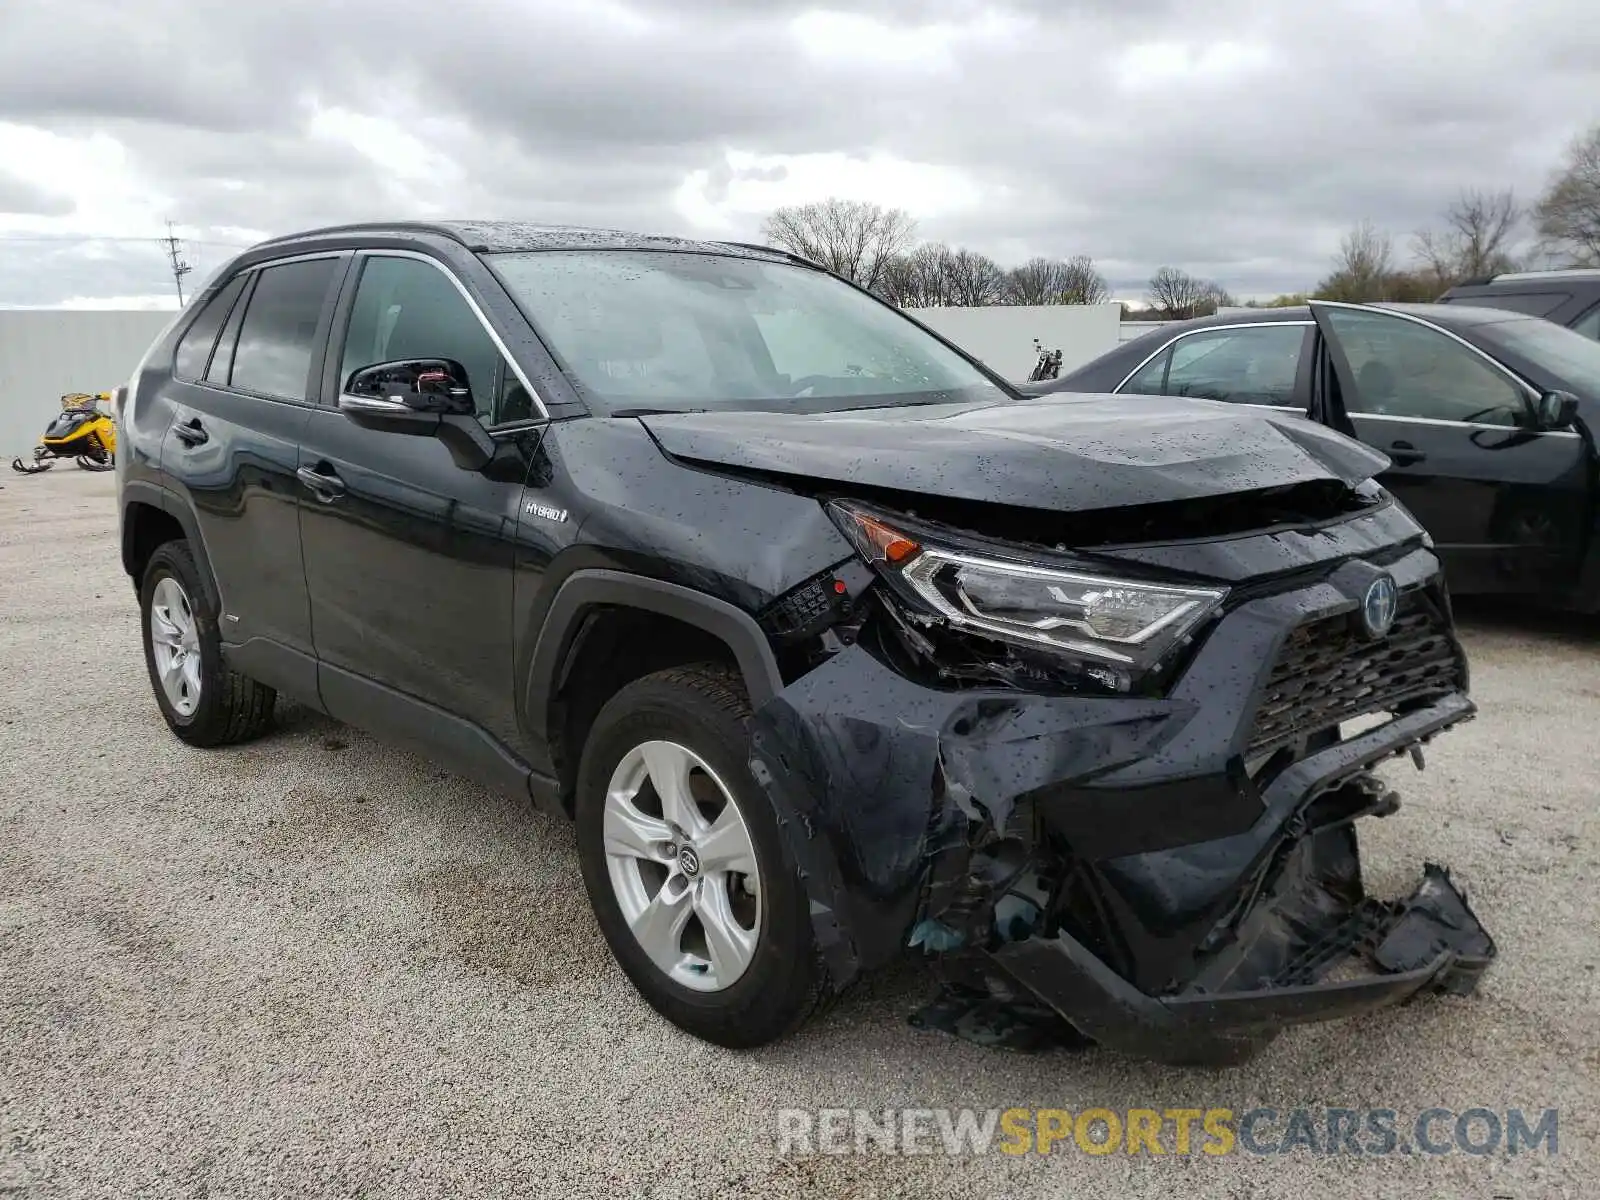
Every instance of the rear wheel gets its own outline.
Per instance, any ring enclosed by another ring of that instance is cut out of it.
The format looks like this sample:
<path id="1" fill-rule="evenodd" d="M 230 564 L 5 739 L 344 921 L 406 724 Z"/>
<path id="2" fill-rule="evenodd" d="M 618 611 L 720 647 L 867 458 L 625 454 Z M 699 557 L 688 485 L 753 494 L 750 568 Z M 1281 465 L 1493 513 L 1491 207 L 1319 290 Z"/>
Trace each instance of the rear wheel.
<path id="1" fill-rule="evenodd" d="M 802 886 L 783 847 L 770 803 L 746 767 L 748 705 L 736 675 L 715 663 L 660 671 L 623 687 L 599 712 L 583 750 L 578 779 L 577 834 L 583 877 L 599 924 L 617 961 L 650 1005 L 685 1031 L 723 1046 L 739 1048 L 765 1044 L 790 1032 L 820 1005 L 826 990 Z"/>
<path id="2" fill-rule="evenodd" d="M 276 696 L 274 690 L 228 669 L 222 659 L 217 614 L 206 597 L 188 542 L 177 539 L 158 546 L 147 565 L 141 587 L 141 614 L 147 667 L 159 708 L 172 731 L 190 745 L 209 747 L 242 741 L 259 735 L 270 725 Z"/>

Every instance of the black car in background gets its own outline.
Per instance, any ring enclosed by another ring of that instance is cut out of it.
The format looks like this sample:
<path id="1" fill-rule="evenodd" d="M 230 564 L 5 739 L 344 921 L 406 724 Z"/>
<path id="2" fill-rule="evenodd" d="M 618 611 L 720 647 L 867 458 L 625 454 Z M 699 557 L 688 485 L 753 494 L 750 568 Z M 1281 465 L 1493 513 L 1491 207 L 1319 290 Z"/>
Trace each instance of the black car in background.
<path id="1" fill-rule="evenodd" d="M 1600 538 L 1597 534 L 1597 462 L 1592 431 L 1600 420 L 1600 344 L 1551 322 L 1504 309 L 1465 305 L 1366 305 L 1314 302 L 1308 306 L 1231 313 L 1161 326 L 1051 383 L 1027 386 L 1030 393 L 1075 392 L 1191 397 L 1303 415 L 1358 438 L 1391 460 L 1377 478 L 1407 506 L 1433 537 L 1455 593 L 1522 593 L 1585 612 L 1600 610 Z"/>
<path id="2" fill-rule="evenodd" d="M 1468 281 L 1451 288 L 1438 299 L 1440 303 L 1499 308 L 1547 319 L 1600 342 L 1600 269 L 1576 269 L 1506 273 Z"/>

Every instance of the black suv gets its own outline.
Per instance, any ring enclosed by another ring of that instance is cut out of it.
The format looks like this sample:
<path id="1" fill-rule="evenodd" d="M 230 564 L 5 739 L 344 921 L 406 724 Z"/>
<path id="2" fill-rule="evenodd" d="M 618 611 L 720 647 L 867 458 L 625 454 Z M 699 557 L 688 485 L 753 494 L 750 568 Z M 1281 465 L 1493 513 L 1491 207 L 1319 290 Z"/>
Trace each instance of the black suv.
<path id="1" fill-rule="evenodd" d="M 809 262 L 766 248 L 516 224 L 400 224 L 331 228 L 263 243 L 230 262 L 160 338 L 118 397 L 121 555 L 139 593 L 149 674 L 165 721 L 187 743 L 214 747 L 263 732 L 280 693 L 575 818 L 584 884 L 615 957 L 649 1003 L 686 1030 L 730 1047 L 780 1037 L 856 977 L 915 946 L 939 959 L 943 989 L 918 1020 L 992 1043 L 1082 1038 L 1172 1061 L 1239 1058 L 1288 1024 L 1362 1012 L 1428 989 L 1470 991 L 1495 948 L 1440 868 L 1398 903 L 1363 894 L 1353 821 L 1399 803 L 1370 770 L 1473 715 L 1439 563 L 1419 525 L 1371 479 L 1383 457 L 1303 419 L 1176 399 L 1138 409 L 1106 396 L 1031 400 L 910 318 Z"/>
<path id="2" fill-rule="evenodd" d="M 1561 270 L 1515 272 L 1468 280 L 1447 290 L 1439 299 L 1440 303 L 1500 308 L 1550 320 L 1600 342 L 1600 269 L 1576 268 Z"/>

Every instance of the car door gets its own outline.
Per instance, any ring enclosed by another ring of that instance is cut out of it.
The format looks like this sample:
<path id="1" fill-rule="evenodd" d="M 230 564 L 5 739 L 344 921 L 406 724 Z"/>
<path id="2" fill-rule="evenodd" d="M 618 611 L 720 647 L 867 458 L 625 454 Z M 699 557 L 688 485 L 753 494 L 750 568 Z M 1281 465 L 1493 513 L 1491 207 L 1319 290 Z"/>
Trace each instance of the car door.
<path id="1" fill-rule="evenodd" d="M 1359 438 L 1389 456 L 1393 466 L 1379 477 L 1433 537 L 1457 591 L 1523 591 L 1533 586 L 1566 584 L 1574 578 L 1584 540 L 1587 485 L 1585 450 L 1572 431 L 1540 431 L 1535 420 L 1535 391 L 1501 363 L 1455 335 L 1407 313 L 1319 302 L 1312 307 L 1336 374 L 1340 407 Z"/>
<path id="2" fill-rule="evenodd" d="M 1310 348 L 1315 328 L 1309 320 L 1221 325 L 1184 334 L 1145 361 L 1116 389 L 1120 393 L 1185 396 L 1304 413 L 1308 409 Z"/>
<path id="3" fill-rule="evenodd" d="M 296 473 L 300 435 L 312 412 L 311 389 L 322 368 L 321 352 L 346 256 L 330 254 L 261 265 L 245 270 L 221 288 L 183 334 L 176 350 L 170 394 L 174 411 L 161 454 L 164 476 L 192 512 L 222 598 L 221 635 L 225 644 L 246 647 L 252 673 L 301 694 L 314 693 L 310 613 L 301 557 Z"/>
<path id="4" fill-rule="evenodd" d="M 542 430 L 528 428 L 532 391 L 512 368 L 497 339 L 442 262 L 388 250 L 359 254 L 337 316 L 321 399 L 304 432 L 300 462 L 302 543 L 323 701 L 332 715 L 364 725 L 388 724 L 407 734 L 426 707 L 440 714 L 423 733 L 470 740 L 481 729 L 508 746 L 517 744 L 513 697 L 513 573 L 516 534 L 528 462 Z M 483 422 L 522 421 L 490 468 L 473 472 L 458 465 L 438 438 L 363 428 L 338 410 L 338 395 L 354 371 L 380 362 L 421 358 L 453 359 L 464 367 Z"/>

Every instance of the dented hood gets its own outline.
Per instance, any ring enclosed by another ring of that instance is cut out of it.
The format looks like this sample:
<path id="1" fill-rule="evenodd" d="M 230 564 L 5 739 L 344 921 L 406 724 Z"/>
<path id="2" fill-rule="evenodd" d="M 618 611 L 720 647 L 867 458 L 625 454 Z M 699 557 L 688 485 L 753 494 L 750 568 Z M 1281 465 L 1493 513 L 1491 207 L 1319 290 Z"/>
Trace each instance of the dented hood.
<path id="1" fill-rule="evenodd" d="M 1389 465 L 1385 456 L 1303 417 L 1213 402 L 1167 398 L 1056 395 L 997 403 L 887 407 L 833 413 L 695 412 L 644 416 L 642 421 L 668 454 L 703 465 L 1054 511 L 1075 511 L 1180 501 L 1334 478 L 1353 486 Z"/>

